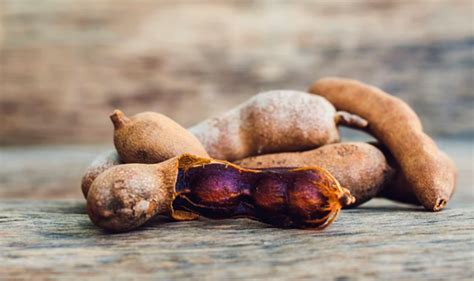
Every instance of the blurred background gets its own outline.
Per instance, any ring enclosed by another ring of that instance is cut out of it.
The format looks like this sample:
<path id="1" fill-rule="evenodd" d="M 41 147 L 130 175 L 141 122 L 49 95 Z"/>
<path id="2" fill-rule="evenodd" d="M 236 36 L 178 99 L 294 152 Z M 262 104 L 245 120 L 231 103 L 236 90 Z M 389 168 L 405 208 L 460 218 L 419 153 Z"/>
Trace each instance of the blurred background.
<path id="1" fill-rule="evenodd" d="M 107 115 L 115 108 L 120 108 L 129 115 L 150 110 L 166 114 L 184 126 L 190 126 L 210 116 L 227 110 L 258 92 L 273 89 L 289 89 L 304 90 L 316 79 L 330 75 L 344 76 L 361 80 L 378 86 L 408 102 L 420 116 L 426 130 L 456 161 L 462 175 L 460 184 L 468 186 L 467 196 L 472 196 L 473 169 L 474 109 L 474 1 L 445 1 L 439 0 L 395 1 L 209 1 L 41 0 L 0 0 L 0 154 L 2 166 L 0 173 L 0 198 L 81 198 L 79 185 L 82 174 L 88 163 L 101 151 L 112 146 L 112 127 Z M 352 132 L 345 132 L 345 136 L 351 138 Z"/>

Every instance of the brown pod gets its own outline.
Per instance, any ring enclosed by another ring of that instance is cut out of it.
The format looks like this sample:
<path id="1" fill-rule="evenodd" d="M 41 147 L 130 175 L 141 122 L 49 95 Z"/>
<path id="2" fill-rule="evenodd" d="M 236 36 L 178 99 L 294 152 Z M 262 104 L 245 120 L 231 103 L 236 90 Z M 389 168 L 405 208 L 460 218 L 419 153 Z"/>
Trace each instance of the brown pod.
<path id="1" fill-rule="evenodd" d="M 135 115 L 129 118 L 124 115 L 120 110 L 115 110 L 110 117 L 114 126 L 114 143 L 121 160 L 125 163 L 158 163 L 182 154 L 188 153 L 204 157 L 209 157 L 199 140 L 176 122 L 161 114 L 152 112 L 146 112 Z"/>
<path id="2" fill-rule="evenodd" d="M 86 198 L 89 190 L 93 182 L 97 177 L 99 175 L 106 170 L 114 166 L 121 164 L 120 158 L 115 149 L 99 154 L 88 167 L 82 179 L 81 184 L 81 189 L 85 198 Z"/>
<path id="3" fill-rule="evenodd" d="M 263 170 L 245 169 L 231 163 L 188 155 L 182 155 L 158 164 L 128 164 L 115 166 L 100 174 L 92 184 L 87 197 L 87 208 L 89 216 L 96 225 L 111 231 L 126 231 L 138 227 L 156 215 L 165 215 L 177 220 L 187 220 L 194 219 L 201 215 L 216 219 L 243 217 L 254 219 L 280 227 L 321 228 L 328 226 L 336 217 L 342 207 L 352 203 L 354 199 L 348 190 L 341 187 L 336 179 L 327 170 L 316 167 L 310 167 L 291 169 L 273 169 Z"/>
<path id="4" fill-rule="evenodd" d="M 360 117 L 343 112 L 336 112 L 335 108 L 324 98 L 302 92 L 286 90 L 278 90 L 258 94 L 235 108 L 223 114 L 206 120 L 194 126 L 189 129 L 202 143 L 212 158 L 232 161 L 251 156 L 277 152 L 300 151 L 319 147 L 326 144 L 338 142 L 339 138 L 338 125 L 343 125 L 362 128 L 368 123 Z"/>
<path id="5" fill-rule="evenodd" d="M 234 162 L 243 167 L 260 169 L 264 168 L 285 167 L 318 166 L 328 170 L 339 182 L 345 188 L 347 188 L 356 199 L 355 202 L 345 207 L 355 207 L 373 198 L 382 191 L 383 187 L 393 178 L 394 170 L 389 166 L 383 153 L 375 147 L 367 143 L 354 142 L 350 143 L 345 143 L 331 144 L 312 150 L 304 152 L 297 152 L 270 154 L 251 157 L 236 161 Z"/>
<path id="6" fill-rule="evenodd" d="M 445 154 L 440 151 L 432 139 L 423 132 L 421 123 L 415 112 L 403 101 L 375 87 L 354 80 L 339 78 L 326 78 L 318 81 L 312 85 L 309 91 L 326 98 L 339 110 L 343 110 L 360 116 L 369 122 L 368 131 L 387 147 L 398 163 L 412 190 L 421 204 L 428 210 L 435 211 L 442 210 L 454 192 L 457 172 L 453 164 Z"/>

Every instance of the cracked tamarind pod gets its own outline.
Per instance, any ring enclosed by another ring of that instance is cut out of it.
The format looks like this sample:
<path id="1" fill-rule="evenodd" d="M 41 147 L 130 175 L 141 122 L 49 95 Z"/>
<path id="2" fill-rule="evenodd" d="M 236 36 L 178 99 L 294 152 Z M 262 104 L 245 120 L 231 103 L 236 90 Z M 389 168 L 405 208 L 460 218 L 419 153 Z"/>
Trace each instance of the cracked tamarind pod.
<path id="1" fill-rule="evenodd" d="M 329 171 L 339 182 L 345 188 L 347 188 L 356 199 L 352 204 L 345 206 L 345 208 L 356 207 L 377 196 L 392 179 L 395 172 L 387 162 L 387 160 L 382 152 L 372 145 L 360 142 L 343 143 L 331 144 L 315 149 L 303 152 L 291 152 L 270 154 L 255 156 L 235 161 L 237 165 L 248 168 L 261 169 L 267 168 L 284 167 L 319 166 Z"/>
<path id="2" fill-rule="evenodd" d="M 182 155 L 157 164 L 128 164 L 115 166 L 100 174 L 93 183 L 87 195 L 87 208 L 89 216 L 93 223 L 109 231 L 127 231 L 139 227 L 155 215 L 166 215 L 178 221 L 195 219 L 200 215 L 210 218 L 219 219 L 238 217 L 250 218 L 279 227 L 310 228 L 324 228 L 333 222 L 342 207 L 350 204 L 355 200 L 347 189 L 341 187 L 338 181 L 327 170 L 316 167 L 307 167 L 291 169 L 282 168 L 261 170 L 245 169 L 228 162 L 188 155 Z"/>
<path id="3" fill-rule="evenodd" d="M 286 90 L 277 90 L 258 94 L 233 109 L 215 117 L 206 120 L 188 129 L 204 146 L 211 157 L 215 159 L 220 159 L 231 161 L 251 156 L 279 152 L 301 151 L 316 148 L 326 144 L 338 142 L 339 138 L 338 125 L 342 125 L 359 128 L 367 127 L 367 122 L 358 116 L 343 112 L 336 112 L 335 108 L 325 98 L 302 92 Z"/>
<path id="4" fill-rule="evenodd" d="M 455 190 L 457 172 L 453 163 L 446 154 L 439 150 L 434 141 L 427 135 L 423 131 L 421 123 L 415 112 L 403 101 L 375 87 L 354 80 L 339 78 L 324 78 L 314 83 L 310 88 L 309 92 L 325 97 L 339 110 L 344 110 L 362 117 L 370 123 L 366 129 L 380 141 L 390 152 L 400 167 L 407 184 L 401 187 L 408 194 L 414 194 L 418 200 L 428 211 L 439 211 L 444 208 Z"/>

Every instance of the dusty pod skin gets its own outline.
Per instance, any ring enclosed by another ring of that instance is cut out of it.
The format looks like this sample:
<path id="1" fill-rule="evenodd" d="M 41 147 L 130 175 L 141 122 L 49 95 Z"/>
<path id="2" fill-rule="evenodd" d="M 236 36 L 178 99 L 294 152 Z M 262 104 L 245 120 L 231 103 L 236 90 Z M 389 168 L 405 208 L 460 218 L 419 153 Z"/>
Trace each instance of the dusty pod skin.
<path id="1" fill-rule="evenodd" d="M 108 231 L 127 231 L 138 227 L 156 215 L 165 215 L 179 221 L 194 219 L 200 215 L 216 219 L 239 217 L 250 218 L 281 227 L 312 228 L 324 228 L 334 220 L 342 207 L 351 203 L 355 200 L 346 189 L 342 188 L 336 179 L 326 170 L 316 167 L 310 167 L 291 169 L 277 169 L 261 170 L 245 169 L 231 163 L 188 155 L 184 155 L 156 164 L 126 164 L 113 167 L 100 174 L 93 183 L 87 197 L 87 209 L 92 222 Z"/>
<path id="2" fill-rule="evenodd" d="M 135 115 L 129 118 L 119 110 L 115 110 L 110 117 L 114 126 L 114 143 L 117 151 L 121 159 L 124 163 L 158 163 L 182 154 L 188 153 L 204 157 L 208 157 L 206 150 L 195 136 L 190 133 L 176 122 L 161 114 L 152 112 L 146 112 Z"/>
<path id="3" fill-rule="evenodd" d="M 84 196 L 86 199 L 90 187 L 99 174 L 112 167 L 118 165 L 122 163 L 118 154 L 115 149 L 108 151 L 99 154 L 87 168 L 81 182 L 81 189 Z"/>
<path id="4" fill-rule="evenodd" d="M 386 146 L 400 167 L 412 193 L 427 210 L 438 211 L 443 209 L 454 192 L 457 174 L 454 164 L 445 154 L 440 151 L 432 139 L 423 132 L 421 123 L 415 112 L 403 101 L 375 87 L 354 80 L 339 78 L 324 78 L 311 85 L 310 92 L 327 98 L 339 110 L 343 110 L 360 116 L 369 122 L 368 131 L 376 137 L 380 142 Z"/>
<path id="5" fill-rule="evenodd" d="M 300 151 L 319 147 L 326 144 L 338 142 L 340 136 L 336 125 L 343 125 L 360 128 L 367 126 L 367 122 L 360 117 L 344 112 L 336 112 L 335 108 L 324 98 L 302 92 L 286 90 L 279 90 L 260 93 L 233 109 L 223 114 L 206 120 L 194 126 L 189 129 L 202 143 L 212 158 L 232 161 L 256 155 L 279 152 Z"/>
<path id="6" fill-rule="evenodd" d="M 296 152 L 269 154 L 251 157 L 236 161 L 235 163 L 243 167 L 260 169 L 264 168 L 285 167 L 319 166 L 329 171 L 339 182 L 343 187 L 347 188 L 356 199 L 354 202 L 346 206 L 346 208 L 358 206 L 377 196 L 393 177 L 395 172 L 389 165 L 383 153 L 378 149 L 370 144 L 359 142 L 349 142 L 347 143 L 330 144 L 322 147 L 304 152 Z"/>

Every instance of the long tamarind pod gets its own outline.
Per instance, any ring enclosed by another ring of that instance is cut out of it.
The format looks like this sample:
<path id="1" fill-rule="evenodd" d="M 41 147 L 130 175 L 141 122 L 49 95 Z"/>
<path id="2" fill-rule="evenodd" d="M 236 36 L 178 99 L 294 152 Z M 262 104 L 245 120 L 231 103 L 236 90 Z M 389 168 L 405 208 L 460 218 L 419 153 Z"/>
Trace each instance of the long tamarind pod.
<path id="1" fill-rule="evenodd" d="M 318 167 L 307 167 L 292 169 L 277 169 L 265 170 L 245 169 L 231 163 L 188 155 L 184 155 L 156 164 L 126 164 L 113 167 L 100 174 L 93 183 L 87 195 L 87 208 L 89 216 L 96 225 L 111 231 L 126 231 L 138 227 L 156 215 L 165 215 L 178 220 L 196 219 L 199 215 L 217 219 L 237 217 L 246 217 L 281 227 L 314 228 L 324 228 L 334 220 L 342 207 L 352 203 L 354 199 L 348 190 L 341 187 L 337 180 L 326 170 Z"/>
<path id="2" fill-rule="evenodd" d="M 438 211 L 444 208 L 454 191 L 456 182 L 457 173 L 453 163 L 445 154 L 440 151 L 432 139 L 423 132 L 421 123 L 415 112 L 403 101 L 375 87 L 354 80 L 339 78 L 324 78 L 314 83 L 310 88 L 309 92 L 325 97 L 339 110 L 343 110 L 362 117 L 369 122 L 368 130 L 383 144 L 387 147 L 399 165 L 411 188 L 419 201 L 427 210 Z"/>

